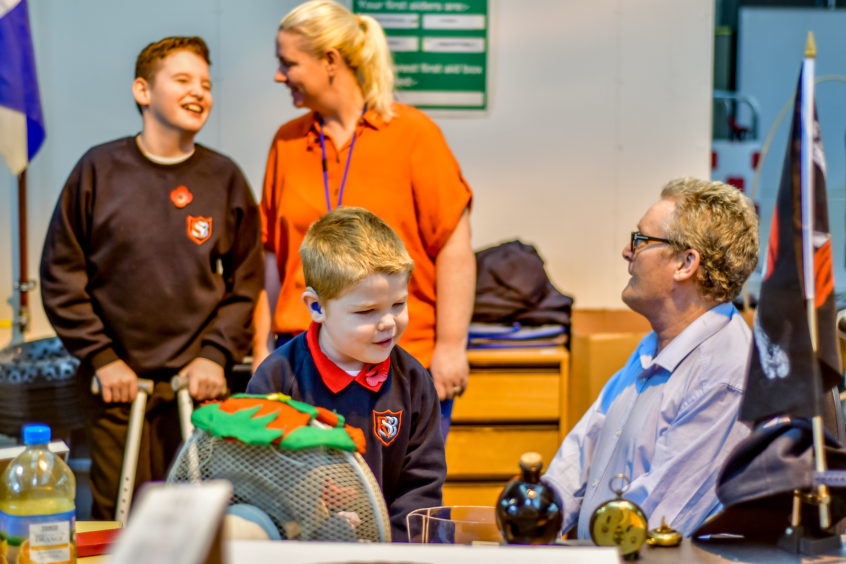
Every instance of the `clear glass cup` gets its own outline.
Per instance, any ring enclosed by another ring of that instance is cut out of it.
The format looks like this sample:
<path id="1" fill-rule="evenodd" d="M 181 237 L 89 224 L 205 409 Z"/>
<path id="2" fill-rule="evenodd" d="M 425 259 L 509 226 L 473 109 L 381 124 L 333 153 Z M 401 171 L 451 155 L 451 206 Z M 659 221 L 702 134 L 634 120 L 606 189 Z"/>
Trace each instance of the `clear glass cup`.
<path id="1" fill-rule="evenodd" d="M 486 506 L 441 506 L 414 510 L 407 515 L 408 541 L 413 543 L 471 544 L 477 542 L 503 543 L 503 539 L 496 525 L 495 508 Z"/>

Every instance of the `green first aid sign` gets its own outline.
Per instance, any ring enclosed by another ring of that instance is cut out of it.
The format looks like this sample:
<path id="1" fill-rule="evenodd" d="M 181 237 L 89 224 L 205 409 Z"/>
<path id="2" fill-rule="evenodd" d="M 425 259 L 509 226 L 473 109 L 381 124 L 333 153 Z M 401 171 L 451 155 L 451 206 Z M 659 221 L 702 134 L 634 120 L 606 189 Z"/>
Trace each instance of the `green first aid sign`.
<path id="1" fill-rule="evenodd" d="M 392 52 L 397 73 L 396 88 L 399 101 L 422 108 L 439 109 L 484 110 L 487 106 L 488 0 L 441 1 L 389 0 L 351 0 L 354 12 L 371 15 L 383 26 Z"/>

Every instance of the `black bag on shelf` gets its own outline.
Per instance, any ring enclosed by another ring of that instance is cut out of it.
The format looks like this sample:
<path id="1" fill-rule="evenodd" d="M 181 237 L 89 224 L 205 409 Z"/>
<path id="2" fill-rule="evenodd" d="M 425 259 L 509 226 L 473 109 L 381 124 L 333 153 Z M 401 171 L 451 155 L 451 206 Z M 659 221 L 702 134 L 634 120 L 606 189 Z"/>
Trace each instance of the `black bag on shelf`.
<path id="1" fill-rule="evenodd" d="M 543 261 L 533 246 L 525 244 L 517 239 L 476 252 L 477 272 L 475 304 L 472 320 L 478 323 L 520 324 L 532 326 L 558 324 L 569 328 L 573 298 L 562 293 L 552 285 L 546 273 Z"/>

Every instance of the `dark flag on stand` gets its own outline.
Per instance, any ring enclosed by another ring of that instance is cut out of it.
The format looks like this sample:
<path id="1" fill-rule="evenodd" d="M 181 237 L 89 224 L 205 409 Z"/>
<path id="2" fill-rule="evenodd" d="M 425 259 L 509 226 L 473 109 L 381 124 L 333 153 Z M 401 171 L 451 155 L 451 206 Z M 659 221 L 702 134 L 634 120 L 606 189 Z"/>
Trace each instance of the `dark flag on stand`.
<path id="1" fill-rule="evenodd" d="M 822 414 L 821 396 L 842 380 L 835 323 L 834 281 L 825 184 L 825 161 L 813 94 L 805 93 L 813 88 L 813 59 L 806 59 L 799 78 L 790 135 L 770 233 L 766 263 L 754 325 L 753 346 L 740 414 L 740 420 L 757 423 L 777 415 L 808 417 Z M 817 352 L 813 346 L 807 304 L 812 299 L 816 310 Z M 813 116 L 804 123 L 811 125 L 809 135 L 803 134 L 803 116 Z M 807 249 L 812 249 L 813 257 L 806 257 Z M 803 198 L 808 208 L 803 216 Z M 810 174 L 805 169 L 810 162 Z M 807 221 L 812 213 L 813 221 Z"/>

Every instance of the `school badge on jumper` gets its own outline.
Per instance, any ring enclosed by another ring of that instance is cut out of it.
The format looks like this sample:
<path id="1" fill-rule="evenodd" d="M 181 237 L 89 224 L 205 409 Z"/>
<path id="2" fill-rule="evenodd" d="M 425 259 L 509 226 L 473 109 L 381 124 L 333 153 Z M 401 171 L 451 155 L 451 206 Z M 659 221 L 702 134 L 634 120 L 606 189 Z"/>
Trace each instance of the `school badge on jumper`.
<path id="1" fill-rule="evenodd" d="M 190 204 L 193 199 L 193 195 L 186 186 L 182 185 L 170 192 L 170 198 L 175 207 L 181 209 Z"/>
<path id="2" fill-rule="evenodd" d="M 190 239 L 197 244 L 200 245 L 209 239 L 212 233 L 212 217 L 195 217 L 189 215 L 187 218 L 187 233 Z"/>
<path id="3" fill-rule="evenodd" d="M 388 446 L 395 440 L 401 427 L 402 417 L 402 411 L 395 412 L 388 410 L 379 412 L 373 411 L 373 430 L 375 435 L 383 445 Z"/>

